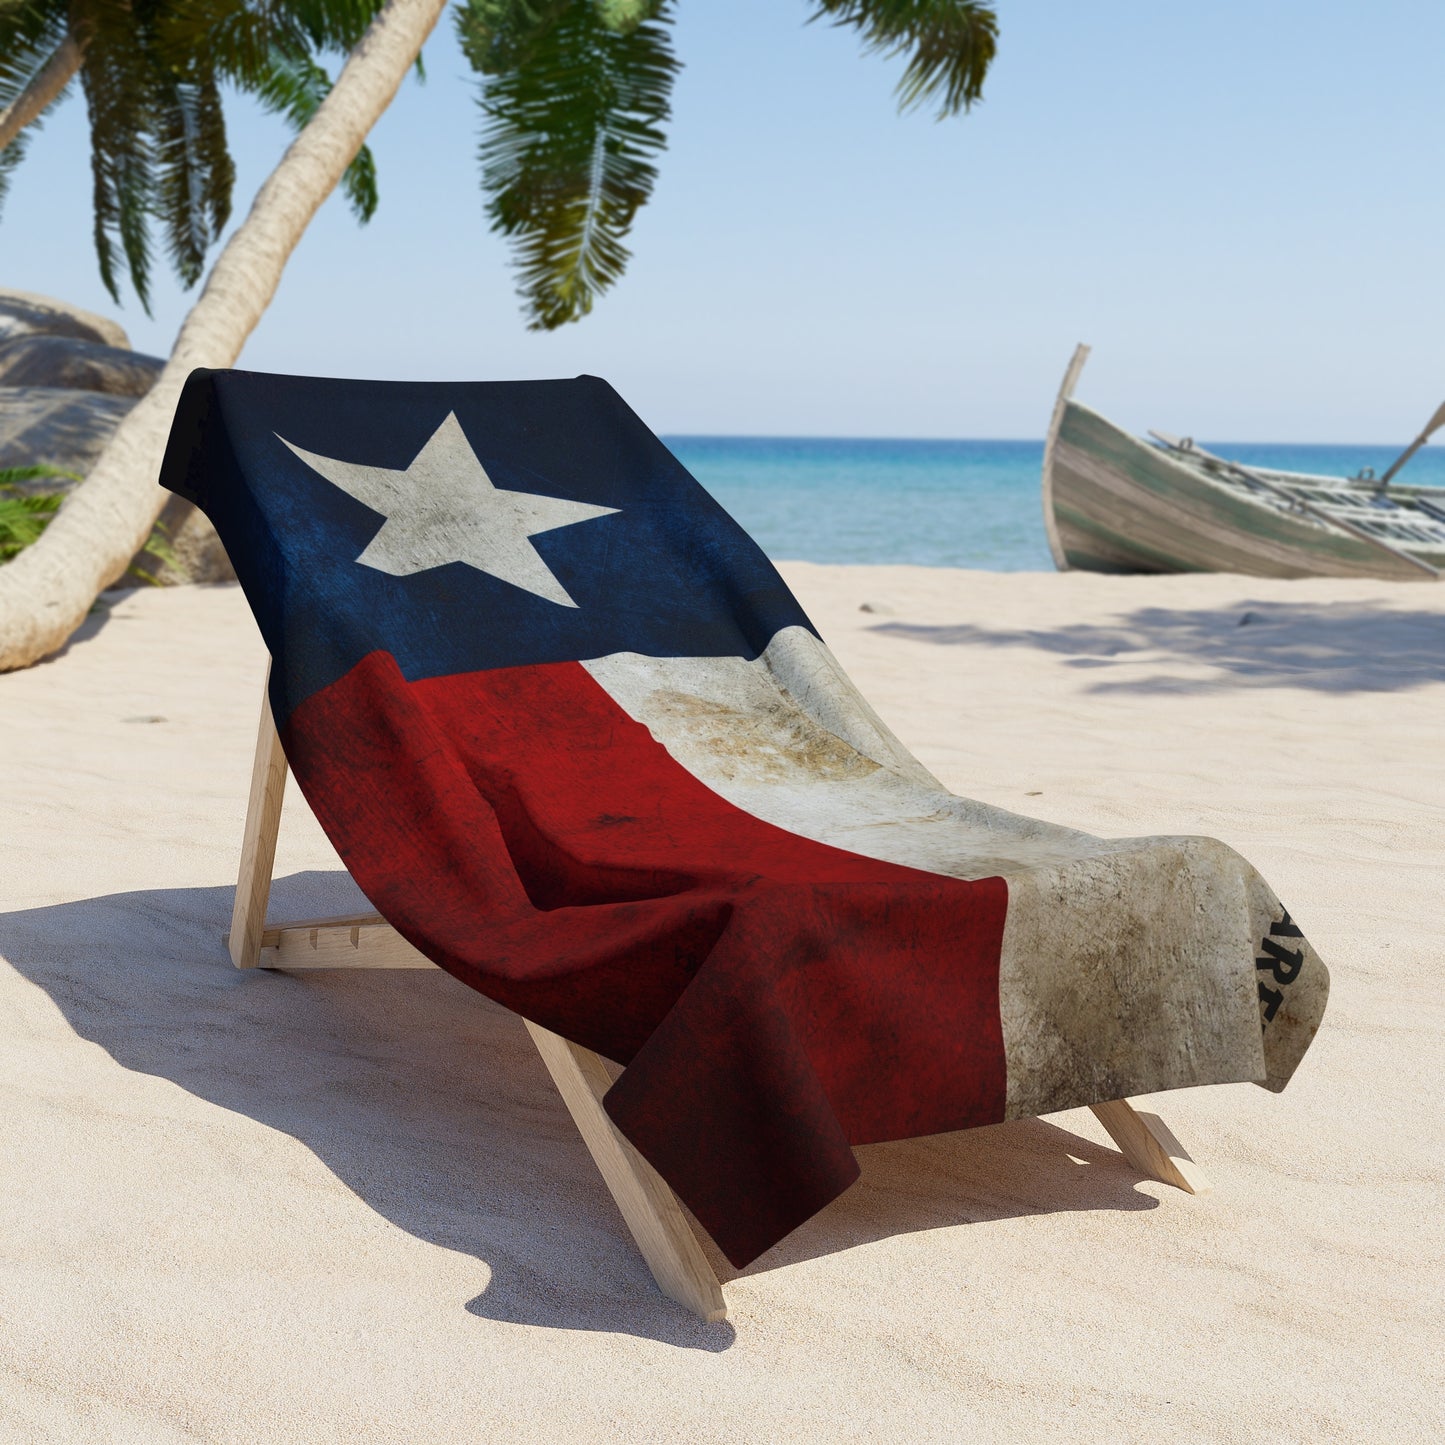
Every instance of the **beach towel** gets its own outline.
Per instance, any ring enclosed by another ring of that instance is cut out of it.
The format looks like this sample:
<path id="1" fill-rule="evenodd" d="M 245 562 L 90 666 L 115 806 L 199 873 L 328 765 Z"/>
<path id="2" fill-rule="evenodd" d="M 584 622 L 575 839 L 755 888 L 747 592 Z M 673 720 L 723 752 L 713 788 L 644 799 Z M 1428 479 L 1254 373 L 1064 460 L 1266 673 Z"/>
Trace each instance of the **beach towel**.
<path id="1" fill-rule="evenodd" d="M 224 542 L 273 660 L 269 696 L 289 762 L 306 798 L 362 891 L 402 936 L 452 975 L 533 1021 L 626 1067 L 604 1100 L 608 1114 L 739 1266 L 752 1261 L 857 1178 L 853 1145 L 959 1129 L 1176 1087 L 1247 1080 L 1282 1089 L 1315 1034 L 1328 992 L 1327 971 L 1277 897 L 1238 853 L 1207 837 L 1100 839 L 952 795 L 911 756 L 853 687 L 767 557 L 603 380 L 409 384 L 292 377 L 235 371 L 195 371 L 181 397 L 160 481 L 207 513 Z"/>

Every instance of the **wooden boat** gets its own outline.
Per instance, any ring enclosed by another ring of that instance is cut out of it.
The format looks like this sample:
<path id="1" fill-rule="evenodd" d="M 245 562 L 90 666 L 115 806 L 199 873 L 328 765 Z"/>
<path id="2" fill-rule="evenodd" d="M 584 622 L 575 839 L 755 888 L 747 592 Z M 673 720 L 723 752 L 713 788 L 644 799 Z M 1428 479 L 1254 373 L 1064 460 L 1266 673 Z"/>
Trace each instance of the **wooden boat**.
<path id="1" fill-rule="evenodd" d="M 1049 544 L 1057 567 L 1117 573 L 1221 571 L 1282 578 L 1323 576 L 1437 581 L 1445 567 L 1445 489 L 1398 484 L 1394 475 L 1445 420 L 1445 405 L 1386 474 L 1345 479 L 1248 466 L 1213 455 L 1192 441 L 1151 431 L 1152 442 L 1140 440 L 1071 398 L 1089 348 L 1080 345 L 1072 359 L 1054 409 L 1044 454 L 1043 503 Z"/>

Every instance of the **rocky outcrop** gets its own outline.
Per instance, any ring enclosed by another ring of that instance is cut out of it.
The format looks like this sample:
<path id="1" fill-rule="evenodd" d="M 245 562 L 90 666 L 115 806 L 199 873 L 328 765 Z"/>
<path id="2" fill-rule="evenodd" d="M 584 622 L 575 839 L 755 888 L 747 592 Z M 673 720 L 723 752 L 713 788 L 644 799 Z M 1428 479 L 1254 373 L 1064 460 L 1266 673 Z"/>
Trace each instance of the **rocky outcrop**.
<path id="1" fill-rule="evenodd" d="M 107 443 L 118 422 L 133 406 L 136 398 L 109 396 L 96 392 L 44 387 L 13 387 L 0 384 L 0 469 L 45 464 L 83 475 L 87 473 Z M 71 484 L 47 480 L 25 484 L 28 490 L 50 492 L 68 490 Z"/>
<path id="2" fill-rule="evenodd" d="M 127 350 L 131 345 L 125 331 L 115 322 L 53 298 L 0 287 L 0 340 L 31 334 L 64 336 Z"/>
<path id="3" fill-rule="evenodd" d="M 69 337 L 34 333 L 0 341 L 0 386 L 64 388 L 135 398 L 145 395 L 164 366 L 164 360 L 125 349 Z"/>
<path id="4" fill-rule="evenodd" d="M 53 298 L 0 288 L 0 469 L 46 464 L 84 476 L 97 460 L 119 421 L 149 389 L 165 363 L 131 351 L 126 333 L 116 323 Z M 231 581 L 236 576 L 210 522 L 192 504 L 173 496 L 163 510 L 159 523 L 167 557 L 142 551 L 118 586 L 139 585 L 138 576 L 162 583 Z M 22 484 L 23 489 L 35 493 L 65 493 L 76 483 L 49 477 Z"/>

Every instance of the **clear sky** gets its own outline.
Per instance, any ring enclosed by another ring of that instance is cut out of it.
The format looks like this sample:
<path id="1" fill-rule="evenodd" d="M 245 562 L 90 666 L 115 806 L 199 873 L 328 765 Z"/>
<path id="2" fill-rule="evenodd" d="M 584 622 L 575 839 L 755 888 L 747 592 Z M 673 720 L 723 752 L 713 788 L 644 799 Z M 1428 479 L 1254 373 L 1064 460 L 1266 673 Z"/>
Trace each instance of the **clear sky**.
<path id="1" fill-rule="evenodd" d="M 371 137 L 380 172 L 381 210 L 364 229 L 334 197 L 313 223 L 240 363 L 257 369 L 352 376 L 483 379 L 600 373 L 659 431 L 815 435 L 1039 437 L 1060 375 L 1077 339 L 1096 348 L 1078 395 L 1123 422 L 1220 440 L 1405 441 L 1445 395 L 1445 209 L 1439 159 L 1445 132 L 1445 5 L 1435 0 L 1219 0 L 1189 6 L 1173 0 L 1000 0 L 1001 50 L 980 108 L 949 123 L 895 112 L 896 62 L 862 54 L 853 32 L 806 24 L 808 0 L 678 0 L 676 109 L 657 193 L 633 232 L 630 274 L 583 322 L 547 336 L 525 331 L 503 242 L 487 233 L 476 174 L 474 87 L 447 17 L 428 46 L 426 84 L 411 80 Z M 0 221 L 0 284 L 54 294 L 114 314 L 92 258 L 84 106 L 77 91 L 38 136 Z M 230 110 L 240 216 L 287 140 L 281 124 L 239 103 Z M 157 275 L 154 322 L 130 298 L 119 315 L 139 349 L 165 353 L 188 303 L 171 280 Z"/>

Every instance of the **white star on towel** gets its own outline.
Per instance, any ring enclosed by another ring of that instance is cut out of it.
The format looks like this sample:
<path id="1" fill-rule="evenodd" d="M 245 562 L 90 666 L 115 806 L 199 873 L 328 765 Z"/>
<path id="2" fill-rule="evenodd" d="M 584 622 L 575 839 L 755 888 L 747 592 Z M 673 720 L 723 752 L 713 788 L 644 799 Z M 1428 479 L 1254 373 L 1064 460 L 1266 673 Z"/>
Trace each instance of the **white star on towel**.
<path id="1" fill-rule="evenodd" d="M 496 488 L 470 445 L 454 413 L 449 414 L 404 471 L 359 464 L 313 454 L 278 436 L 279 440 L 321 476 L 386 519 L 382 527 L 355 561 L 397 577 L 459 561 L 561 606 L 577 606 L 529 540 L 534 535 L 613 513 L 620 509 Z"/>

